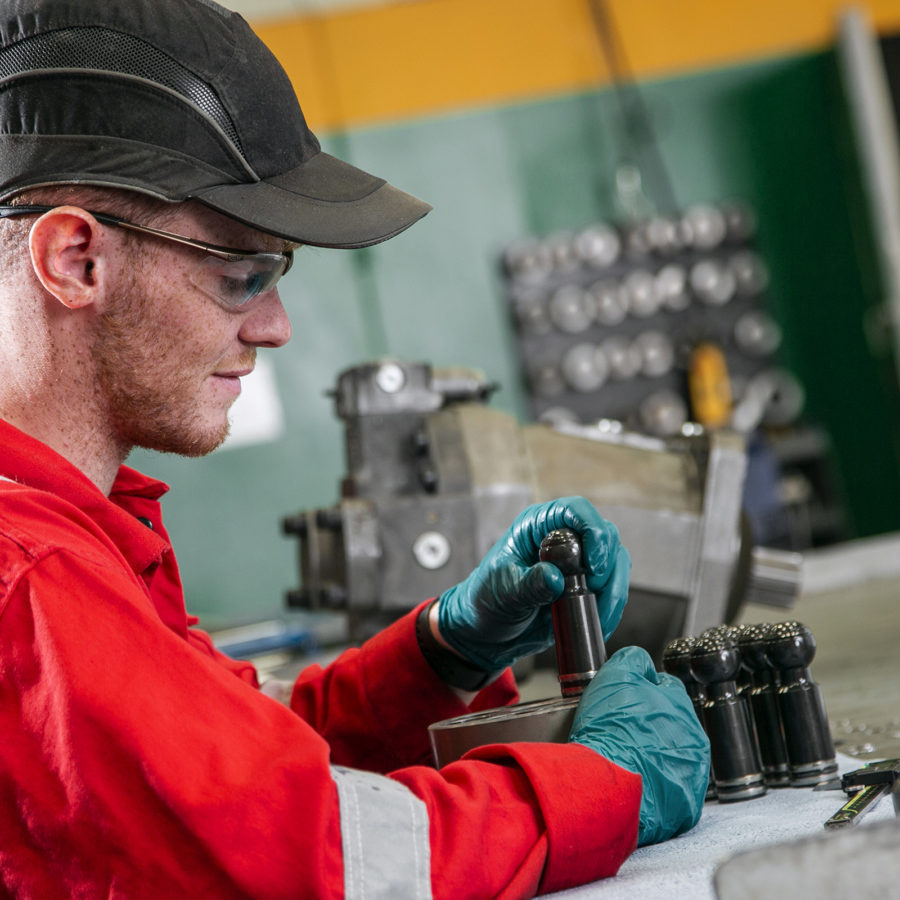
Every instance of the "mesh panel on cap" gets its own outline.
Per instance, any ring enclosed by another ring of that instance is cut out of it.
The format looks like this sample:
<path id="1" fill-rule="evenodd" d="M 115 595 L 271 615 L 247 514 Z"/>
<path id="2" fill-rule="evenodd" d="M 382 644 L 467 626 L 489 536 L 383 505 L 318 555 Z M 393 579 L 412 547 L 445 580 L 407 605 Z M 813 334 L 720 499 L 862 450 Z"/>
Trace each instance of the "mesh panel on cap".
<path id="1" fill-rule="evenodd" d="M 0 50 L 0 79 L 7 80 L 36 70 L 63 69 L 99 70 L 136 76 L 158 83 L 181 95 L 198 107 L 219 126 L 243 155 L 243 150 L 233 122 L 215 92 L 197 76 L 168 55 L 138 38 L 106 28 L 86 26 L 62 29 L 27 38 Z"/>

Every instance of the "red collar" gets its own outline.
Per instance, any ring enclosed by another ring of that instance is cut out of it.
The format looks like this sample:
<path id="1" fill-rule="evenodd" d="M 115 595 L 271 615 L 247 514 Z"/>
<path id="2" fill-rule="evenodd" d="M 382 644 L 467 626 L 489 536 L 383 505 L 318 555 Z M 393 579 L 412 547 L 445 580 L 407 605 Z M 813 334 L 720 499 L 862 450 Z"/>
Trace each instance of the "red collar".
<path id="1" fill-rule="evenodd" d="M 70 462 L 43 443 L 0 419 L 0 475 L 30 487 L 46 491 L 74 505 L 101 527 L 118 547 L 136 573 L 141 574 L 152 564 L 160 562 L 164 552 L 170 548 L 167 535 L 162 524 L 158 500 L 168 490 L 168 486 L 125 466 L 121 466 L 108 498 L 93 482 Z M 141 519 L 151 522 L 150 528 Z"/>

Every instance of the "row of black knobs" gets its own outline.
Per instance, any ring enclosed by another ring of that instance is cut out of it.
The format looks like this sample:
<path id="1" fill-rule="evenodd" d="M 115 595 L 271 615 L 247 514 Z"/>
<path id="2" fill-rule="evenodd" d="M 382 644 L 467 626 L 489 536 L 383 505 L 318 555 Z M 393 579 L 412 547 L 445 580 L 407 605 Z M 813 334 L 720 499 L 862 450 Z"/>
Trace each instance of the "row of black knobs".
<path id="1" fill-rule="evenodd" d="M 669 642 L 663 653 L 663 669 L 683 681 L 711 743 L 710 794 L 724 802 L 750 799 L 764 794 L 768 787 L 809 786 L 832 779 L 837 771 L 834 748 L 820 688 L 810 677 L 809 666 L 815 654 L 816 643 L 810 629 L 795 620 L 771 624 L 715 626 L 696 637 L 681 637 Z"/>

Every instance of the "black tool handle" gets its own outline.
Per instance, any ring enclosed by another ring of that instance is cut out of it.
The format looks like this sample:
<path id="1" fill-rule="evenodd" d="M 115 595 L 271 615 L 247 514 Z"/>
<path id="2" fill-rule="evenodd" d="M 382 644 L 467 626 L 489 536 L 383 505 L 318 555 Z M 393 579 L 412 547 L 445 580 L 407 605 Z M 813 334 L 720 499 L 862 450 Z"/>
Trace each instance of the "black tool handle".
<path id="1" fill-rule="evenodd" d="M 816 645 L 811 630 L 795 620 L 771 625 L 767 633 L 765 653 L 771 665 L 778 673 L 777 701 L 784 730 L 785 743 L 790 763 L 791 782 L 798 786 L 814 785 L 831 778 L 837 770 L 834 747 L 821 690 L 812 678 L 808 667 L 815 655 Z"/>
<path id="2" fill-rule="evenodd" d="M 705 700 L 705 687 L 693 675 L 691 668 L 691 653 L 697 638 L 690 636 L 682 636 L 674 639 L 668 643 L 663 652 L 662 661 L 663 670 L 682 681 L 693 704 L 698 717 L 702 720 L 702 707 Z"/>
<path id="3" fill-rule="evenodd" d="M 741 653 L 743 666 L 750 674 L 750 685 L 745 695 L 749 703 L 755 725 L 763 770 L 768 786 L 785 786 L 790 784 L 789 760 L 777 698 L 777 678 L 765 655 L 769 626 L 764 624 L 744 626 L 738 638 L 738 646 Z"/>
<path id="4" fill-rule="evenodd" d="M 552 607 L 560 686 L 563 697 L 578 696 L 606 660 L 606 650 L 598 613 L 596 597 L 587 587 L 580 537 L 575 531 L 565 528 L 552 531 L 541 542 L 540 559 L 556 566 L 565 578 L 564 592 Z"/>
<path id="5" fill-rule="evenodd" d="M 720 802 L 741 801 L 765 794 L 766 789 L 753 722 L 745 698 L 739 694 L 735 680 L 741 666 L 740 654 L 734 642 L 726 633 L 710 630 L 699 637 L 691 650 L 691 671 L 694 678 L 706 687 L 706 697 L 702 709 L 702 716 L 711 747 L 711 760 L 717 796 Z"/>
<path id="6" fill-rule="evenodd" d="M 683 636 L 674 639 L 668 643 L 663 652 L 662 661 L 663 671 L 679 679 L 684 685 L 699 720 L 705 731 L 706 727 L 703 708 L 707 698 L 705 686 L 694 677 L 691 667 L 691 654 L 697 638 L 690 636 Z M 716 795 L 714 771 L 710 769 L 707 791 L 707 799 L 714 799 Z"/>

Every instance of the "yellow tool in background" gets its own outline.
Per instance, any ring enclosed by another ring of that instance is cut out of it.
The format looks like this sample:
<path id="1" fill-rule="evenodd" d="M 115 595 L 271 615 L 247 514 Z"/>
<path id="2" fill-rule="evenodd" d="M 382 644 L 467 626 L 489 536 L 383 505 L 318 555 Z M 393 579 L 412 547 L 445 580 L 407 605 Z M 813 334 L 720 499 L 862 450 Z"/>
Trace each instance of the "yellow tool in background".
<path id="1" fill-rule="evenodd" d="M 714 428 L 729 425 L 732 408 L 732 390 L 725 355 L 719 347 L 709 342 L 705 342 L 697 345 L 691 353 L 688 370 L 688 386 L 692 415 L 695 421 L 707 427 Z"/>

